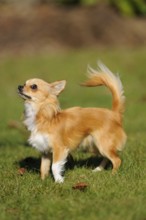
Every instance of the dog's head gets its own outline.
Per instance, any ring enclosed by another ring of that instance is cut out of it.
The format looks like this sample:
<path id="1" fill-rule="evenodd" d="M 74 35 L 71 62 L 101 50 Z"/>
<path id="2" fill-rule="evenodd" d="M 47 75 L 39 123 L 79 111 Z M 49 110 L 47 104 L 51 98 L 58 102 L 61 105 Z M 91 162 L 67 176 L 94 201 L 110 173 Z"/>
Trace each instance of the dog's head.
<path id="1" fill-rule="evenodd" d="M 28 79 L 24 85 L 19 85 L 18 88 L 18 94 L 25 100 L 36 102 L 41 102 L 48 98 L 55 97 L 53 96 L 57 96 L 64 90 L 66 83 L 66 81 L 65 80 L 53 82 L 54 83 L 48 83 L 40 79 L 30 79 L 29 81 Z"/>

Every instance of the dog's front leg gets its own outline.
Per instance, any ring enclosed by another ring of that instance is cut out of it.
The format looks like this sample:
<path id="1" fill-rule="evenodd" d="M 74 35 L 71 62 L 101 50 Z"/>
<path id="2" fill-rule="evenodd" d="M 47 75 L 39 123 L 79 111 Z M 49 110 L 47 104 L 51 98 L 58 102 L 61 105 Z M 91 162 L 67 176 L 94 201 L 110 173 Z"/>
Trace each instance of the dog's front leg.
<path id="1" fill-rule="evenodd" d="M 40 172 L 41 174 L 41 179 L 44 180 L 46 176 L 47 177 L 49 174 L 51 162 L 51 157 L 52 157 L 51 153 L 45 153 L 42 155 L 41 162 Z"/>
<path id="2" fill-rule="evenodd" d="M 53 153 L 53 159 L 52 170 L 55 181 L 55 182 L 59 183 L 63 183 L 64 181 L 64 176 L 63 178 L 62 174 L 64 171 L 64 166 L 66 162 L 67 158 L 66 160 L 68 153 L 69 152 L 65 149 L 61 149 L 61 147 L 59 150 L 55 150 Z"/>

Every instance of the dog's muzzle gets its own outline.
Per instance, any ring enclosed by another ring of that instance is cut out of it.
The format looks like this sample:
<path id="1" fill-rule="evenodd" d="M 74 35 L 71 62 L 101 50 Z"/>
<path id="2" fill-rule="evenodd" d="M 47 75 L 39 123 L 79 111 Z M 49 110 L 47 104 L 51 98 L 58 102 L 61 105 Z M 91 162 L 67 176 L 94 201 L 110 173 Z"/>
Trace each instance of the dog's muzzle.
<path id="1" fill-rule="evenodd" d="M 24 86 L 20 85 L 18 86 L 18 90 L 21 94 L 23 91 Z"/>
<path id="2" fill-rule="evenodd" d="M 24 86 L 20 85 L 18 87 L 18 92 L 21 97 L 25 99 L 31 99 L 31 97 L 23 93 L 23 90 Z"/>

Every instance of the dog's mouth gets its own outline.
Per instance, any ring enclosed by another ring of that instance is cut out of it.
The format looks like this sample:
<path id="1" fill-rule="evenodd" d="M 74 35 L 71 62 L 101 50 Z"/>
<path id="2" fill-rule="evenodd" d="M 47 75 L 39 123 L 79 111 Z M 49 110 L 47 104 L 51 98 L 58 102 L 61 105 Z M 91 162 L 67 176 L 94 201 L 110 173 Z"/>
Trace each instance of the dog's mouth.
<path id="1" fill-rule="evenodd" d="M 19 96 L 26 100 L 27 99 L 31 99 L 31 96 L 29 96 L 25 94 L 21 91 L 18 90 L 18 92 Z"/>
<path id="2" fill-rule="evenodd" d="M 20 85 L 18 87 L 18 93 L 20 97 L 26 100 L 27 99 L 31 99 L 31 96 L 27 95 L 23 92 L 24 86 Z"/>

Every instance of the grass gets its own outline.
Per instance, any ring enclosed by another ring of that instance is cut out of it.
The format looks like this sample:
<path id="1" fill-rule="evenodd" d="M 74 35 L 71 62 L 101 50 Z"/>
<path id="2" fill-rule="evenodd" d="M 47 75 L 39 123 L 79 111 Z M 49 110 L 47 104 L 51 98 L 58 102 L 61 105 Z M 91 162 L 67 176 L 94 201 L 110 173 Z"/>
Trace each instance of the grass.
<path id="1" fill-rule="evenodd" d="M 0 60 L 0 70 L 1 74 L 0 89 L 1 110 L 0 111 L 1 120 L 0 127 L 0 220 L 17 219 L 43 220 L 48 219 L 54 220 L 58 219 L 83 220 L 88 219 L 92 220 L 96 219 L 101 220 L 105 219 L 110 220 L 146 220 L 146 211 L 145 207 L 146 199 L 146 175 L 145 175 L 146 131 L 146 93 L 145 89 L 146 83 L 146 61 L 145 63 L 146 52 L 145 48 L 133 50 L 92 50 L 72 51 L 61 54 L 49 54 L 29 56 L 13 57 L 5 57 Z M 123 162 L 121 167 L 117 175 L 112 176 L 110 170 L 99 173 L 92 173 L 88 162 L 92 155 L 78 151 L 73 154 L 75 161 L 74 169 L 68 169 L 65 174 L 65 182 L 61 185 L 55 184 L 52 178 L 50 177 L 44 181 L 40 181 L 39 172 L 40 154 L 36 151 L 26 144 L 27 135 L 16 129 L 10 129 L 9 124 L 11 120 L 21 121 L 23 107 L 23 103 L 17 95 L 17 85 L 23 83 L 27 78 L 39 77 L 49 81 L 54 81 L 60 79 L 66 79 L 68 82 L 66 90 L 60 95 L 60 101 L 63 109 L 73 105 L 90 106 L 102 106 L 110 108 L 111 102 L 111 97 L 105 88 L 81 88 L 78 84 L 85 79 L 86 66 L 89 62 L 94 68 L 99 57 L 112 71 L 120 73 L 123 82 L 127 99 L 126 110 L 124 120 L 124 126 L 128 136 L 128 140 L 125 149 L 121 155 Z M 84 182 L 88 184 L 86 191 L 73 190 L 72 186 L 79 182 Z M 29 165 L 27 170 L 22 176 L 18 172 L 20 166 Z M 81 160 L 85 161 L 80 167 Z"/>

